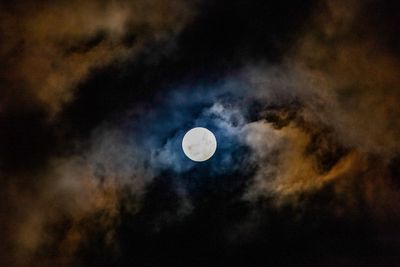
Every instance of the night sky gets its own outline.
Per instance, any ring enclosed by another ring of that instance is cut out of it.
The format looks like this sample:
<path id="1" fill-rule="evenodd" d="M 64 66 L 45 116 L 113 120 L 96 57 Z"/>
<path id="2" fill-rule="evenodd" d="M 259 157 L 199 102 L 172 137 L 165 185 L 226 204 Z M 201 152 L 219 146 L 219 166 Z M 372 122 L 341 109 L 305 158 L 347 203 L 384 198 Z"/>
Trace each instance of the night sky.
<path id="1" fill-rule="evenodd" d="M 0 266 L 24 267 L 147 266 L 399 266 L 400 260 L 400 7 L 398 1 L 368 0 L 230 0 L 148 0 L 78 1 L 18 0 L 0 4 L 0 197 Z M 193 127 L 206 127 L 215 134 L 219 145 L 213 157 L 203 162 L 194 162 L 185 156 L 181 147 L 183 135 Z"/>

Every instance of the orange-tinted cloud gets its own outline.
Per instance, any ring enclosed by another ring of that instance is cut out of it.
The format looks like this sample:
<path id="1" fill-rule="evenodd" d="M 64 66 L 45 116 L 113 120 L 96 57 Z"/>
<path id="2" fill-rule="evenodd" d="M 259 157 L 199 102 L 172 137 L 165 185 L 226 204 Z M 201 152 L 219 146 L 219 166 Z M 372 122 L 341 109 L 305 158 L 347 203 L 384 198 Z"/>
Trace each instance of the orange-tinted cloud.
<path id="1" fill-rule="evenodd" d="M 275 198 L 278 204 L 287 204 L 302 205 L 306 195 L 312 195 L 327 188 L 333 188 L 335 198 L 331 203 L 341 203 L 340 199 L 346 199 L 348 203 L 365 203 L 377 217 L 390 214 L 397 215 L 399 193 L 393 188 L 389 166 L 396 156 L 400 147 L 399 137 L 400 131 L 400 108 L 398 104 L 400 97 L 400 62 L 398 57 L 381 42 L 379 34 L 368 19 L 366 11 L 370 2 L 329 0 L 320 4 L 313 17 L 304 27 L 304 32 L 287 56 L 283 67 L 260 69 L 252 73 L 259 94 L 268 101 L 273 101 L 274 93 L 265 93 L 274 91 L 298 100 L 302 104 L 293 117 L 288 119 L 287 110 L 283 109 L 274 115 L 279 122 L 286 122 L 277 129 L 273 121 L 266 116 L 267 122 L 257 122 L 249 125 L 248 143 L 252 146 L 258 158 L 260 167 L 247 197 L 265 196 Z M 321 168 L 321 164 L 327 156 L 331 162 L 327 168 Z M 348 204 L 346 211 L 357 210 L 359 206 Z"/>
<path id="2" fill-rule="evenodd" d="M 16 105 L 18 100 L 27 96 L 30 101 L 39 102 L 52 116 L 57 114 L 65 104 L 72 100 L 77 86 L 86 78 L 92 69 L 101 67 L 118 60 L 131 59 L 150 42 L 168 40 L 179 32 L 193 15 L 191 5 L 184 1 L 144 1 L 140 0 L 130 1 L 121 0 L 108 2 L 94 1 L 65 1 L 54 3 L 46 1 L 31 1 L 12 4 L 3 4 L 0 13 L 0 29 L 1 33 L 0 57 L 3 63 L 0 72 L 0 76 L 3 81 L 3 89 L 4 98 L 1 105 L 6 107 Z M 16 97 L 7 100 L 6 97 Z"/>

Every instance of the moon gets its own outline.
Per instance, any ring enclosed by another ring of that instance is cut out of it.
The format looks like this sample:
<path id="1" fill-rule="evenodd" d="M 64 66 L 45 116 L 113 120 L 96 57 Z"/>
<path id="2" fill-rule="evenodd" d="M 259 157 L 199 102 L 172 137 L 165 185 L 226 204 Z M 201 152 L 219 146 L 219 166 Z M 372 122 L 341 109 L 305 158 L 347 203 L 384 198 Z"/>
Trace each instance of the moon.
<path id="1" fill-rule="evenodd" d="M 209 130 L 205 128 L 201 127 L 195 127 L 188 131 L 184 136 L 182 142 L 182 146 L 184 153 L 187 157 L 193 161 L 198 162 L 202 162 L 207 160 L 211 158 L 214 154 L 216 150 L 217 146 L 217 141 L 214 134 Z"/>

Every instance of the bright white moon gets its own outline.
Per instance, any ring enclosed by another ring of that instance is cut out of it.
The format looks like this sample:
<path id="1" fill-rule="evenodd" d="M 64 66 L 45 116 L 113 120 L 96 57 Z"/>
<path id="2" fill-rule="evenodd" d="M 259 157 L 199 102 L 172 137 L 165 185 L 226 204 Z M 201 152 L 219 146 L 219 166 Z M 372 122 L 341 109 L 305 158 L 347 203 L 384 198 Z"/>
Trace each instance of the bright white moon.
<path id="1" fill-rule="evenodd" d="M 182 147 L 185 154 L 188 158 L 194 161 L 199 162 L 205 161 L 212 157 L 216 150 L 217 146 L 217 142 L 215 137 L 213 133 L 209 130 L 205 128 L 201 127 L 196 127 L 188 131 L 184 136 L 182 142 Z"/>

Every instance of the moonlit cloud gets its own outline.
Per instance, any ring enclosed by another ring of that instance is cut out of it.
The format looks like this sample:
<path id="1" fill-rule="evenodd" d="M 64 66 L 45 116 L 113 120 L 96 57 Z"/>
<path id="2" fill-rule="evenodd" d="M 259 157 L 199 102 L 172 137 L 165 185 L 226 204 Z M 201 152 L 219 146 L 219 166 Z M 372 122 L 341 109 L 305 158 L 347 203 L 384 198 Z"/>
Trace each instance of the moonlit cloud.
<path id="1" fill-rule="evenodd" d="M 371 206 L 381 205 L 378 211 L 392 213 L 395 208 L 387 201 L 383 201 L 379 195 L 384 191 L 394 199 L 398 197 L 393 191 L 385 169 L 398 149 L 397 135 L 400 128 L 394 119 L 400 110 L 392 101 L 399 98 L 397 87 L 400 83 L 396 74 L 398 63 L 389 52 L 381 53 L 374 52 L 380 46 L 373 35 L 362 37 L 355 35 L 363 23 L 368 23 L 360 14 L 364 6 L 357 1 L 328 1 L 315 16 L 313 22 L 288 55 L 285 67 L 271 71 L 259 69 L 252 72 L 252 79 L 258 82 L 267 102 L 277 95 L 281 95 L 275 103 L 278 107 L 277 111 L 265 111 L 272 120 L 272 124 L 258 122 L 259 127 L 255 127 L 255 137 L 259 131 L 267 138 L 273 133 L 286 143 L 278 150 L 278 156 L 266 154 L 276 138 L 269 137 L 272 141 L 264 140 L 257 142 L 258 138 L 250 138 L 256 152 L 263 160 L 261 171 L 256 177 L 254 191 L 278 197 L 302 195 L 306 192 L 314 192 L 325 185 L 334 185 L 337 198 L 347 197 L 350 204 L 357 200 L 351 194 L 357 180 L 362 185 L 366 184 L 362 196 Z M 288 109 L 291 101 L 300 103 L 300 107 L 292 117 Z M 272 128 L 276 121 L 285 122 L 286 126 L 278 130 Z M 272 165 L 268 163 L 269 157 L 279 161 Z M 374 186 L 378 187 L 376 194 L 369 191 Z M 370 178 L 370 174 L 375 176 L 376 181 Z M 282 99 L 290 102 L 281 104 Z M 348 189 L 344 185 L 348 180 Z M 381 160 L 373 162 L 376 157 Z M 388 103 L 383 106 L 378 103 Z"/>

